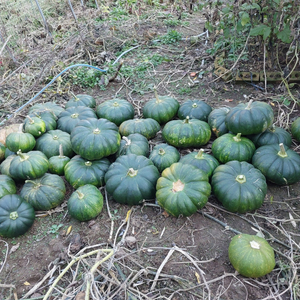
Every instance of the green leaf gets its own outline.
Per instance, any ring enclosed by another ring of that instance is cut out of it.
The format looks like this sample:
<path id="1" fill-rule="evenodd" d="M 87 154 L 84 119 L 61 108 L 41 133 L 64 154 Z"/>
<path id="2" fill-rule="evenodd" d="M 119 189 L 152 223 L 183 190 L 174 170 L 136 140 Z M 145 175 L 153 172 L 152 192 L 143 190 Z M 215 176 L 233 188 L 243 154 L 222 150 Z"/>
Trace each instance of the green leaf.
<path id="1" fill-rule="evenodd" d="M 248 22 L 249 24 L 250 18 L 249 14 L 245 12 L 241 17 L 241 22 L 242 26 L 245 26 Z"/>
<path id="2" fill-rule="evenodd" d="M 260 24 L 262 25 L 259 25 L 255 27 L 250 30 L 250 36 L 255 36 L 262 35 L 264 40 L 268 37 L 270 36 L 271 31 L 271 27 L 268 26 L 264 24 Z"/>
<path id="3" fill-rule="evenodd" d="M 285 28 L 282 31 L 277 33 L 277 38 L 281 40 L 284 43 L 291 43 L 292 41 L 291 35 L 291 31 L 289 25 L 290 24 L 286 24 Z"/>

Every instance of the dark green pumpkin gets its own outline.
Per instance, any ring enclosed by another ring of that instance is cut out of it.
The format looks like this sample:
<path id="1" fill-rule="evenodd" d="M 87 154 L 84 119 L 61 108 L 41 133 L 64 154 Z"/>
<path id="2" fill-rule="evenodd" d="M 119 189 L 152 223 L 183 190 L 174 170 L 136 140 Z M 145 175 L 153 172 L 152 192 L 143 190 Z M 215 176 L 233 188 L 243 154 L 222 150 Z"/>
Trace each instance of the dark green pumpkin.
<path id="1" fill-rule="evenodd" d="M 75 156 L 67 163 L 64 169 L 65 179 L 76 189 L 81 186 L 88 184 L 91 184 L 100 187 L 105 184 L 104 180 L 104 176 L 110 166 L 110 162 L 107 158 L 103 158 L 99 160 L 89 161 L 79 156 Z"/>
<path id="2" fill-rule="evenodd" d="M 40 118 L 27 116 L 24 123 L 24 130 L 26 133 L 30 133 L 35 137 L 39 137 L 46 132 L 46 125 L 44 121 Z"/>
<path id="3" fill-rule="evenodd" d="M 169 167 L 174 163 L 178 162 L 180 158 L 180 154 L 178 150 L 174 147 L 165 143 L 161 143 L 154 146 L 149 156 L 149 159 L 151 159 L 153 163 L 157 168 L 160 172 L 161 172 L 168 167 Z"/>
<path id="4" fill-rule="evenodd" d="M 62 176 L 64 175 L 64 170 L 65 166 L 70 160 L 70 158 L 64 155 L 62 147 L 62 145 L 60 145 L 59 148 L 59 155 L 57 156 L 53 156 L 49 158 L 49 172 L 52 173 Z"/>
<path id="5" fill-rule="evenodd" d="M 116 99 L 107 100 L 97 106 L 96 111 L 98 118 L 104 118 L 114 123 L 118 126 L 123 122 L 127 120 L 135 118 L 134 117 L 134 108 L 132 104 L 126 100 L 122 99 L 114 98 Z"/>
<path id="6" fill-rule="evenodd" d="M 133 205 L 141 204 L 143 200 L 151 199 L 155 198 L 155 191 L 156 182 L 159 177 L 159 172 L 150 159 L 143 156 L 138 156 L 134 154 L 119 156 L 115 162 L 111 164 L 105 175 L 106 189 L 109 195 L 111 195 L 116 202 L 124 204 Z"/>
<path id="7" fill-rule="evenodd" d="M 198 210 L 204 207 L 208 200 L 208 198 L 211 192 L 211 187 L 208 181 L 208 176 L 201 170 L 191 165 L 179 163 L 175 163 L 163 171 L 160 178 L 158 179 L 156 187 L 156 198 L 159 205 L 168 213 L 176 217 L 181 215 L 185 216 L 189 216 L 193 214 Z"/>
<path id="8" fill-rule="evenodd" d="M 56 122 L 57 118 L 55 114 L 52 111 L 48 110 L 34 110 L 33 112 L 29 114 L 29 117 L 36 117 L 41 119 L 45 122 L 46 126 L 46 131 L 53 130 L 54 130 L 57 128 L 57 124 Z"/>
<path id="9" fill-rule="evenodd" d="M 9 156 L 2 162 L 0 166 L 0 170 L 1 174 L 6 175 L 11 177 L 11 175 L 9 171 L 12 160 L 18 155 L 14 154 L 16 155 L 11 155 Z"/>
<path id="10" fill-rule="evenodd" d="M 95 99 L 91 96 L 86 94 L 78 94 L 67 102 L 65 106 L 65 109 L 72 107 L 82 106 L 91 107 L 89 108 L 94 108 L 96 107 L 96 103 Z"/>
<path id="11" fill-rule="evenodd" d="M 256 148 L 253 142 L 249 139 L 245 137 L 241 137 L 241 135 L 239 132 L 237 135 L 228 133 L 217 138 L 213 143 L 211 148 L 213 155 L 219 162 L 224 163 L 234 160 L 251 162 L 252 157 Z"/>
<path id="12" fill-rule="evenodd" d="M 219 137 L 229 132 L 228 131 L 228 130 L 225 123 L 225 119 L 227 114 L 230 110 L 230 108 L 226 107 L 220 107 L 222 108 L 217 108 L 211 111 L 211 112 L 208 117 L 208 123 L 213 133 L 218 137 Z"/>
<path id="13" fill-rule="evenodd" d="M 57 104 L 53 102 L 44 102 L 46 103 L 39 104 L 39 103 L 32 106 L 29 110 L 29 112 L 30 114 L 34 112 L 43 110 L 44 111 L 49 111 L 53 113 L 56 117 L 65 109 L 63 108 Z"/>
<path id="14" fill-rule="evenodd" d="M 61 204 L 63 200 L 66 193 L 66 189 L 64 181 L 59 175 L 46 173 L 42 177 L 32 180 L 26 180 L 21 190 L 20 195 L 24 200 L 32 205 L 35 210 L 44 211 L 52 209 Z"/>
<path id="15" fill-rule="evenodd" d="M 74 128 L 71 133 L 71 141 L 72 147 L 75 153 L 88 160 L 97 160 L 102 158 L 107 157 L 117 152 L 120 146 L 121 137 L 118 131 L 118 127 L 114 123 L 110 121 L 105 119 L 100 119 L 90 118 L 85 120 L 81 120 Z"/>
<path id="16" fill-rule="evenodd" d="M 68 212 L 70 216 L 82 222 L 91 220 L 100 214 L 102 210 L 103 206 L 103 197 L 101 193 L 98 188 L 91 184 L 87 184 L 78 188 L 76 191 L 74 191 L 68 200 Z"/>
<path id="17" fill-rule="evenodd" d="M 293 138 L 295 138 L 299 143 L 300 141 L 300 117 L 297 118 L 292 122 L 291 127 L 291 131 Z"/>
<path id="18" fill-rule="evenodd" d="M 0 199 L 0 236 L 6 238 L 10 238 L 17 237 L 24 234 L 30 229 L 34 222 L 35 218 L 35 213 L 33 208 L 30 204 L 25 202 L 19 195 L 14 194 L 10 195 L 6 195 Z"/>
<path id="19" fill-rule="evenodd" d="M 17 190 L 16 185 L 14 181 L 10 176 L 3 174 L 1 174 L 0 177 L 0 198 L 1 198 L 6 195 L 11 194 L 16 194 L 17 192 Z"/>
<path id="20" fill-rule="evenodd" d="M 242 213 L 255 210 L 261 207 L 267 192 L 267 185 L 265 176 L 251 164 L 246 162 L 231 161 L 223 165 L 218 166 L 214 171 L 211 182 L 213 192 L 216 197 L 228 211 Z"/>
<path id="21" fill-rule="evenodd" d="M 300 157 L 298 153 L 291 149 L 285 148 L 283 144 L 272 144 L 259 147 L 255 152 L 252 159 L 252 164 L 257 168 L 263 173 L 267 180 L 279 185 L 287 185 L 295 183 L 300 181 Z"/>
<path id="22" fill-rule="evenodd" d="M 169 144 L 176 147 L 180 148 L 195 147 L 199 147 L 203 145 L 207 144 L 211 136 L 211 131 L 209 126 L 206 122 L 196 119 L 189 119 L 189 117 L 185 117 L 187 118 L 183 120 L 173 120 L 168 122 L 164 127 L 162 131 L 162 135 L 164 140 Z"/>
<path id="23" fill-rule="evenodd" d="M 201 100 L 195 100 L 188 100 L 181 104 L 178 110 L 178 115 L 179 119 L 185 119 L 188 115 L 190 119 L 198 119 L 207 122 L 208 118 L 208 116 L 212 110 L 212 107 L 205 102 Z"/>

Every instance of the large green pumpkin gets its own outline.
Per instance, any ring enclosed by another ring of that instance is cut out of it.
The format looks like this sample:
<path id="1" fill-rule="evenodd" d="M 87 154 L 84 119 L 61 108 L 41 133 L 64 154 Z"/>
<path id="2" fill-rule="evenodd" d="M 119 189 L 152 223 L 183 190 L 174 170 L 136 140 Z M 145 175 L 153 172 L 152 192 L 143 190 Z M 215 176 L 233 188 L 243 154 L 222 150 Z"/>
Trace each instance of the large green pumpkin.
<path id="1" fill-rule="evenodd" d="M 86 94 L 78 94 L 67 102 L 65 106 L 66 109 L 72 107 L 84 106 L 92 108 L 94 108 L 96 107 L 96 103 L 95 99 L 91 96 Z"/>
<path id="2" fill-rule="evenodd" d="M 35 110 L 28 115 L 31 117 L 36 117 L 41 119 L 45 122 L 46 126 L 46 131 L 53 130 L 55 130 L 57 126 L 56 119 L 57 121 L 57 118 L 55 114 L 51 111 L 47 110 Z"/>
<path id="3" fill-rule="evenodd" d="M 18 195 L 13 194 L 11 195 L 6 195 L 0 199 L 0 236 L 10 238 L 17 237 L 22 235 L 30 229 L 34 222 L 35 218 L 35 212 L 33 208 L 30 204 L 26 202 Z"/>
<path id="4" fill-rule="evenodd" d="M 225 123 L 226 116 L 227 114 L 230 110 L 230 108 L 226 107 L 220 107 L 222 108 L 217 108 L 211 111 L 211 112 L 208 117 L 208 121 L 207 121 L 213 133 L 218 137 L 219 137 L 229 132 L 228 131 L 228 130 Z"/>
<path id="5" fill-rule="evenodd" d="M 181 119 L 185 119 L 188 115 L 190 119 L 198 119 L 207 122 L 208 118 L 208 116 L 212 110 L 212 107 L 205 102 L 201 100 L 188 100 L 183 103 L 180 106 L 178 110 L 178 117 Z"/>
<path id="6" fill-rule="evenodd" d="M 68 212 L 70 216 L 82 222 L 91 220 L 100 214 L 102 210 L 103 206 L 103 197 L 101 193 L 98 188 L 91 184 L 87 184 L 78 188 L 76 191 L 74 191 L 68 200 Z"/>
<path id="7" fill-rule="evenodd" d="M 276 263 L 275 260 L 274 250 L 264 238 L 259 237 L 255 235 L 244 234 L 240 234 L 233 237 L 229 245 L 228 252 L 229 259 L 233 267 L 242 275 L 246 277 L 255 278 L 261 277 L 271 272 L 274 268 Z"/>
<path id="8" fill-rule="evenodd" d="M 163 171 L 160 178 L 158 179 L 156 187 L 156 196 L 158 204 L 166 211 L 170 214 L 176 217 L 181 215 L 186 216 L 190 216 L 198 210 L 204 207 L 208 200 L 208 198 L 211 192 L 211 187 L 208 181 L 208 176 L 201 170 L 191 165 L 179 163 L 175 163 Z"/>
<path id="9" fill-rule="evenodd" d="M 1 174 L 0 177 L 0 198 L 1 198 L 6 195 L 11 194 L 16 194 L 17 192 L 17 190 L 16 185 L 14 181 L 10 176 L 3 174 Z"/>
<path id="10" fill-rule="evenodd" d="M 157 179 L 159 178 L 159 172 L 150 159 L 143 156 L 139 156 L 134 154 L 119 156 L 115 162 L 111 164 L 105 175 L 106 189 L 109 195 L 111 195 L 116 202 L 124 204 L 133 205 L 141 204 L 142 200 L 154 199 L 156 190 L 155 188 Z"/>
<path id="11" fill-rule="evenodd" d="M 35 210 L 44 211 L 52 209 L 61 204 L 63 200 L 66 193 L 66 189 L 64 181 L 59 175 L 46 173 L 42 177 L 32 180 L 26 180 L 21 190 L 20 195 L 24 200 L 32 205 Z"/>
<path id="12" fill-rule="evenodd" d="M 291 132 L 293 137 L 299 142 L 300 142 L 300 117 L 297 118 L 292 122 L 291 127 Z"/>
<path id="13" fill-rule="evenodd" d="M 291 149 L 285 148 L 283 144 L 272 144 L 259 147 L 255 152 L 252 159 L 252 164 L 262 172 L 268 180 L 276 184 L 281 185 L 287 185 L 295 183 L 300 181 L 300 157 L 298 153 Z"/>
<path id="14" fill-rule="evenodd" d="M 81 120 L 74 128 L 71 133 L 71 141 L 72 147 L 75 153 L 88 160 L 97 160 L 102 158 L 107 157 L 117 152 L 120 146 L 121 137 L 118 131 L 118 127 L 112 122 L 108 120 L 104 119 L 98 119 L 90 118 L 85 120 Z"/>
<path id="15" fill-rule="evenodd" d="M 189 119 L 189 117 L 185 117 L 187 118 L 183 120 L 173 120 L 168 122 L 164 127 L 162 131 L 162 135 L 164 140 L 169 144 L 176 147 L 180 148 L 195 147 L 199 147 L 203 145 L 207 144 L 211 136 L 211 131 L 209 126 L 206 122 L 196 119 Z"/>
<path id="16" fill-rule="evenodd" d="M 216 197 L 228 211 L 242 213 L 255 210 L 261 207 L 267 192 L 267 185 L 265 176 L 251 164 L 246 162 L 231 161 L 223 165 L 218 166 L 214 171 L 211 182 L 213 192 Z"/>

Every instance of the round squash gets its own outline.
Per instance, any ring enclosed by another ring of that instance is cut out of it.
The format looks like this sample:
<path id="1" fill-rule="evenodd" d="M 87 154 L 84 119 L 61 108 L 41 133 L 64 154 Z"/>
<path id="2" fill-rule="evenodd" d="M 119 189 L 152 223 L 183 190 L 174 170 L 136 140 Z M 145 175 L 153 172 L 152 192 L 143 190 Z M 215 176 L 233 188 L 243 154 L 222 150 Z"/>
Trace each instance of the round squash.
<path id="1" fill-rule="evenodd" d="M 6 175 L 11 177 L 11 175 L 9 171 L 12 160 L 18 155 L 14 154 L 16 155 L 11 155 L 9 156 L 2 162 L 0 166 L 0 170 L 1 174 Z"/>
<path id="2" fill-rule="evenodd" d="M 198 119 L 207 122 L 208 120 L 208 116 L 212 110 L 212 107 L 205 102 L 201 100 L 188 100 L 183 103 L 180 106 L 178 110 L 178 117 L 181 119 L 185 119 L 188 115 L 190 119 Z"/>
<path id="3" fill-rule="evenodd" d="M 38 137 L 45 133 L 46 131 L 46 125 L 44 121 L 40 118 L 27 116 L 24 123 L 24 131 L 27 133 L 31 133 L 34 137 Z"/>
<path id="4" fill-rule="evenodd" d="M 63 108 L 57 104 L 53 102 L 47 102 L 40 104 L 38 103 L 32 106 L 29 110 L 29 112 L 30 114 L 34 112 L 42 110 L 45 111 L 49 111 L 53 113 L 56 117 L 65 109 Z"/>
<path id="5" fill-rule="evenodd" d="M 274 250 L 264 238 L 259 237 L 255 235 L 244 234 L 240 234 L 233 237 L 229 245 L 228 251 L 229 259 L 233 267 L 242 275 L 246 277 L 255 278 L 261 277 L 271 272 L 274 268 L 276 263 L 275 260 Z"/>
<path id="6" fill-rule="evenodd" d="M 57 156 L 53 156 L 49 158 L 49 172 L 55 174 L 62 176 L 64 175 L 64 170 L 65 166 L 70 160 L 70 158 L 64 155 L 62 146 L 60 143 L 59 148 L 59 155 Z"/>
<path id="7" fill-rule="evenodd" d="M 1 198 L 6 195 L 11 194 L 16 194 L 17 192 L 17 190 L 16 185 L 14 181 L 10 176 L 3 174 L 1 174 L 0 177 L 0 198 Z"/>
<path id="8" fill-rule="evenodd" d="M 228 211 L 233 212 L 243 213 L 257 209 L 261 207 L 267 192 L 267 185 L 265 176 L 251 164 L 246 162 L 231 161 L 223 165 L 218 166 L 214 171 L 211 182 L 213 192 L 216 197 Z"/>
<path id="9" fill-rule="evenodd" d="M 42 119 L 45 123 L 46 127 L 46 131 L 53 130 L 55 130 L 57 127 L 57 121 L 56 123 L 57 118 L 55 114 L 51 111 L 47 110 L 34 110 L 33 112 L 29 114 L 29 117 L 36 117 Z"/>
<path id="10" fill-rule="evenodd" d="M 228 133 L 228 130 L 225 123 L 226 116 L 227 114 L 230 110 L 230 108 L 226 107 L 220 107 L 222 108 L 217 108 L 211 111 L 211 112 L 208 117 L 208 121 L 207 121 L 212 131 L 216 136 L 217 137 L 219 137 L 225 134 L 226 133 Z"/>
<path id="11" fill-rule="evenodd" d="M 94 108 L 96 107 L 96 103 L 95 99 L 91 96 L 86 94 L 78 94 L 67 102 L 65 106 L 65 109 L 72 107 L 84 106 L 92 108 Z"/>
<path id="12" fill-rule="evenodd" d="M 5 147 L 6 145 L 6 139 L 9 134 L 13 132 L 17 132 L 20 131 L 20 127 L 21 129 L 23 128 L 23 124 L 22 124 L 16 123 L 18 124 L 13 124 L 6 126 L 1 127 L 0 132 L 0 141 Z"/>
<path id="13" fill-rule="evenodd" d="M 295 138 L 299 143 L 300 141 L 300 117 L 296 118 L 292 123 L 291 128 L 291 133 L 294 139 Z"/>
<path id="14" fill-rule="evenodd" d="M 186 216 L 190 216 L 198 210 L 204 207 L 208 200 L 208 198 L 211 192 L 211 187 L 208 181 L 208 176 L 201 170 L 191 165 L 179 163 L 175 163 L 163 171 L 160 178 L 158 179 L 156 187 L 156 196 L 158 204 L 168 213 L 176 217 L 181 215 Z"/>

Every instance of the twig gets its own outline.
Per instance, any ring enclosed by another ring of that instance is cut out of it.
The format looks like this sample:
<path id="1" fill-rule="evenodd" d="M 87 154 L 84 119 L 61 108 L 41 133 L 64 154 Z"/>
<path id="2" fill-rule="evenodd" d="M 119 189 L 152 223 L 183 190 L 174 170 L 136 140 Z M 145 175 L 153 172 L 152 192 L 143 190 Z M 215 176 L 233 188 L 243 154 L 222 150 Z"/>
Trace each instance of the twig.
<path id="1" fill-rule="evenodd" d="M 104 189 L 105 193 L 105 197 L 108 214 L 111 222 L 111 227 L 108 240 L 109 243 L 112 243 L 112 238 L 114 227 L 114 221 L 112 216 L 110 210 L 108 202 L 108 197 L 106 189 Z"/>
<path id="2" fill-rule="evenodd" d="M 264 77 L 265 89 L 265 93 L 267 93 L 267 82 L 266 67 L 266 45 L 264 41 L 264 57 L 263 55 L 264 62 L 263 66 L 264 70 Z"/>
<path id="3" fill-rule="evenodd" d="M 0 56 L 1 56 L 3 51 L 7 44 L 9 40 L 12 36 L 10 35 L 6 40 L 0 51 Z"/>
<path id="4" fill-rule="evenodd" d="M 0 287 L 3 288 L 9 288 L 13 291 L 14 299 L 17 300 L 18 300 L 18 298 L 15 285 L 11 284 L 0 284 Z M 10 300 L 10 297 L 9 298 Z"/>
<path id="5" fill-rule="evenodd" d="M 0 274 L 6 262 L 8 256 L 9 248 L 8 243 L 6 241 L 2 240 L 0 240 L 0 242 L 1 242 L 5 243 L 6 249 L 7 247 L 4 260 L 2 263 L 1 269 L 0 270 Z"/>

